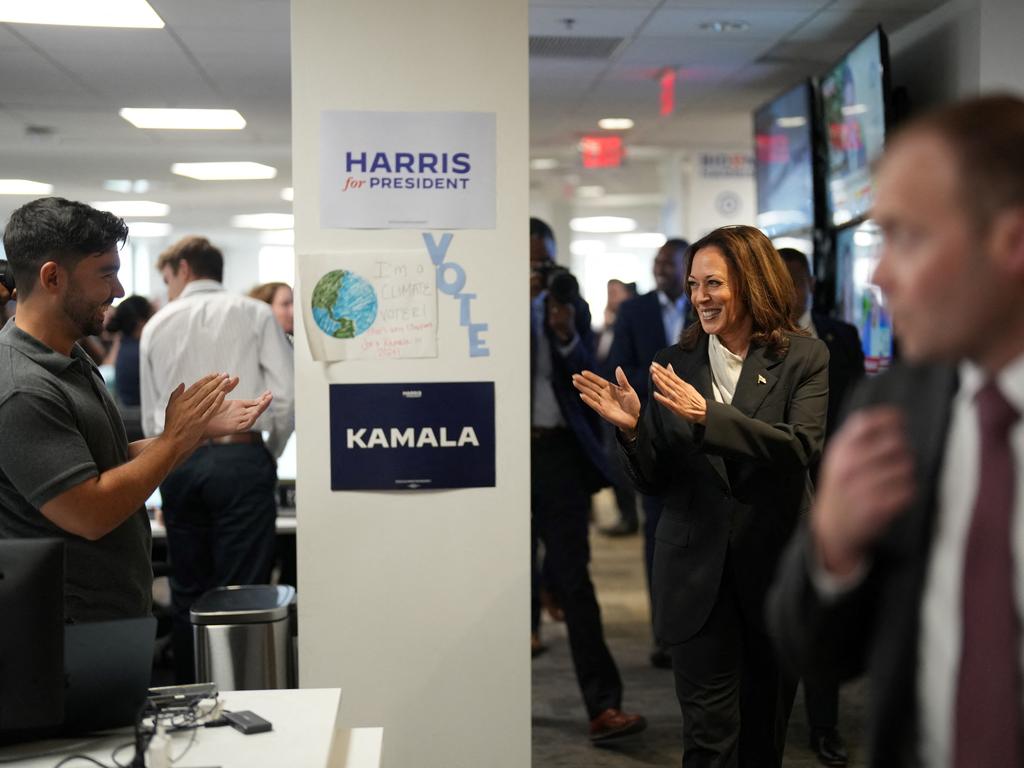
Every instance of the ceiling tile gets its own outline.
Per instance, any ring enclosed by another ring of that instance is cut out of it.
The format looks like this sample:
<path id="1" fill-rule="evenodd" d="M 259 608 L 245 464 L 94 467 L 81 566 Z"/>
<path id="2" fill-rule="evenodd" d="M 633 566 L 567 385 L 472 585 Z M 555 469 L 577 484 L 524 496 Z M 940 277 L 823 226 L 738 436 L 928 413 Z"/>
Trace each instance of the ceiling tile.
<path id="1" fill-rule="evenodd" d="M 631 37 L 650 15 L 650 10 L 641 8 L 588 8 L 545 7 L 529 9 L 529 35 L 560 35 L 590 37 Z"/>

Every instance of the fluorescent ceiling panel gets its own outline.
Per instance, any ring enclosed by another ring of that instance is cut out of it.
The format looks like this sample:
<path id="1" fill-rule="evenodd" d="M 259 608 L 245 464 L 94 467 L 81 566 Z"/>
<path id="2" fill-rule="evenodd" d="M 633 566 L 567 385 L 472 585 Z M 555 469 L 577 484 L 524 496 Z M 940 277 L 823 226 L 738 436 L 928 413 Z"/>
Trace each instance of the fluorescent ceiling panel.
<path id="1" fill-rule="evenodd" d="M 157 202 L 141 200 L 125 200 L 123 201 L 96 201 L 88 204 L 97 209 L 107 211 L 121 217 L 164 217 L 171 211 L 169 205 Z"/>
<path id="2" fill-rule="evenodd" d="M 53 192 L 53 186 L 50 184 L 21 179 L 0 179 L 0 195 L 47 195 Z"/>
<path id="3" fill-rule="evenodd" d="M 293 229 L 294 219 L 293 214 L 279 213 L 259 213 L 255 214 L 237 215 L 231 218 L 231 226 L 239 228 L 264 229 L 268 230 Z"/>
<path id="4" fill-rule="evenodd" d="M 152 222 L 143 221 L 129 223 L 129 236 L 137 238 L 148 238 L 163 237 L 169 234 L 172 228 L 170 224 L 166 222 Z"/>
<path id="5" fill-rule="evenodd" d="M 23 0 L 0 0 L 0 22 L 94 27 L 147 28 L 161 29 L 165 23 L 145 0 L 48 0 L 34 0 L 30 3 Z"/>
<path id="6" fill-rule="evenodd" d="M 253 162 L 198 162 L 196 163 L 174 163 L 171 168 L 172 173 L 199 180 L 213 181 L 224 180 L 248 180 L 271 179 L 275 178 L 277 174 L 277 168 Z"/>
<path id="7" fill-rule="evenodd" d="M 246 125 L 245 118 L 235 109 L 175 109 L 127 107 L 119 110 L 119 115 L 134 126 L 141 129 L 189 130 L 242 130 Z"/>

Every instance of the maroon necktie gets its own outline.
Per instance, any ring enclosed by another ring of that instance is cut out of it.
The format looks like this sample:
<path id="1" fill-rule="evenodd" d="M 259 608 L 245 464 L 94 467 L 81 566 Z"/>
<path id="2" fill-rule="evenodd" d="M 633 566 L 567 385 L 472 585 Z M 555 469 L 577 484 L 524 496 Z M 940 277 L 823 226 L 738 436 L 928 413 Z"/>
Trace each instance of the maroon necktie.
<path id="1" fill-rule="evenodd" d="M 979 487 L 971 518 L 963 570 L 962 593 L 962 645 L 956 700 L 954 764 L 957 768 L 1005 768 L 1022 765 L 1022 717 L 1020 675 L 1020 635 L 1014 589 L 1013 522 L 1015 480 L 1014 461 L 1009 439 L 1010 429 L 1020 415 L 991 381 L 978 392 L 976 399 L 980 431 Z"/>

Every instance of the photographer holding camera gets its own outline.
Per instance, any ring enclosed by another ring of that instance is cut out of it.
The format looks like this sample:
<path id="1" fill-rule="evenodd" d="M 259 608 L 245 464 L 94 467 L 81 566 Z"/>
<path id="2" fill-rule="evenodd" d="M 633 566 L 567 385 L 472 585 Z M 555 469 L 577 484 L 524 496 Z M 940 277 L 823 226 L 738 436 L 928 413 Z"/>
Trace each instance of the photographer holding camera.
<path id="1" fill-rule="evenodd" d="M 641 731 L 647 726 L 643 716 L 621 712 L 622 682 L 604 638 L 599 609 L 589 573 L 588 526 L 591 494 L 608 483 L 608 472 L 599 423 L 591 411 L 583 406 L 572 386 L 572 375 L 592 365 L 594 349 L 590 309 L 579 293 L 578 283 L 569 271 L 554 264 L 554 237 L 551 228 L 540 219 L 530 218 L 531 310 L 531 500 L 533 552 L 536 556 L 538 540 L 544 544 L 546 585 L 563 608 L 575 671 L 590 721 L 590 740 L 602 742 Z"/>

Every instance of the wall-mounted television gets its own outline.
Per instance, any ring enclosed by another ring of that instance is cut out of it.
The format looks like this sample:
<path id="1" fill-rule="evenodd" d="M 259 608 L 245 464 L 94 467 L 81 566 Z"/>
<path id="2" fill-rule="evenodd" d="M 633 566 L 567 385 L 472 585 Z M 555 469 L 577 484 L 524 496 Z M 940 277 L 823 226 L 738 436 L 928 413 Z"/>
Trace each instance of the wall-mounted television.
<path id="1" fill-rule="evenodd" d="M 823 127 L 827 153 L 826 180 L 829 216 L 833 226 L 841 226 L 865 216 L 870 209 L 873 199 L 871 165 L 881 154 L 885 141 L 889 84 L 888 40 L 880 28 L 876 28 L 823 76 L 820 82 L 820 92 Z"/>
<path id="2" fill-rule="evenodd" d="M 755 150 L 755 169 L 757 192 L 757 226 L 770 237 L 811 230 L 815 223 L 814 209 L 813 124 L 813 91 L 810 81 L 804 81 L 757 109 L 754 114 Z"/>
<path id="3" fill-rule="evenodd" d="M 880 289 L 871 282 L 881 252 L 882 232 L 873 221 L 867 220 L 859 225 L 843 228 L 836 232 L 835 308 L 837 317 L 855 326 L 859 333 L 865 358 L 865 369 L 870 374 L 877 374 L 890 367 L 894 353 L 892 324 Z"/>

